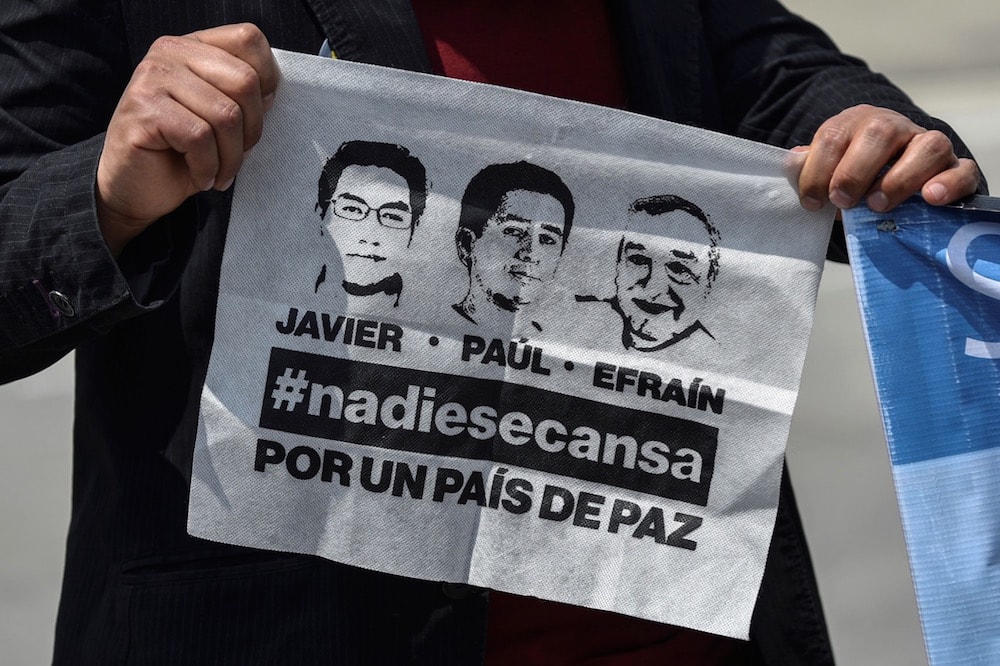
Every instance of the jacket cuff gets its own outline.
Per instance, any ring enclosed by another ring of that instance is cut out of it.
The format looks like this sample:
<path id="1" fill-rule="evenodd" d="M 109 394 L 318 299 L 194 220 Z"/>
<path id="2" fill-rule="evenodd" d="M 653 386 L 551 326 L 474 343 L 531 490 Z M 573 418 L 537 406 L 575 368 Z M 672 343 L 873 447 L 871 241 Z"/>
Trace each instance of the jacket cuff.
<path id="1" fill-rule="evenodd" d="M 11 185 L 0 210 L 3 245 L 0 254 L 0 329 L 0 351 L 32 345 L 54 347 L 48 351 L 57 357 L 94 332 L 105 332 L 116 323 L 158 307 L 173 292 L 189 255 L 195 233 L 193 224 L 167 219 L 160 220 L 132 242 L 116 262 L 99 231 L 95 199 L 96 171 L 104 140 L 104 134 L 43 157 Z M 185 215 L 188 203 L 169 217 L 174 218 Z"/>

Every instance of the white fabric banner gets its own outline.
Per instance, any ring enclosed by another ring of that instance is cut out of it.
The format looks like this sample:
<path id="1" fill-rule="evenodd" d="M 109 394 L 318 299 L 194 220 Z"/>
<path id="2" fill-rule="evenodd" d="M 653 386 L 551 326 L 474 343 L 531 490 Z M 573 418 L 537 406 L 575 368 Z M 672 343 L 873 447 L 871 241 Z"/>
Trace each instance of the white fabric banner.
<path id="1" fill-rule="evenodd" d="M 783 458 L 830 227 L 830 212 L 805 213 L 785 175 L 786 151 L 628 113 L 496 87 L 276 51 L 283 79 L 262 140 L 247 159 L 236 186 L 221 276 L 214 348 L 203 393 L 190 499 L 189 532 L 198 537 L 261 548 L 315 554 L 340 562 L 405 576 L 470 584 L 637 616 L 734 637 L 746 637 L 773 527 Z"/>

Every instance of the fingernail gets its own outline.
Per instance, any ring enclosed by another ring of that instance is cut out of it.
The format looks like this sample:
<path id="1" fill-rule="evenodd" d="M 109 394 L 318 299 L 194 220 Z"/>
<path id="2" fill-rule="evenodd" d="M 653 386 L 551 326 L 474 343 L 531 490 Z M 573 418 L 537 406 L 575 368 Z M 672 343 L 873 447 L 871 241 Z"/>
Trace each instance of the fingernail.
<path id="1" fill-rule="evenodd" d="M 885 193 L 879 190 L 872 193 L 867 199 L 867 203 L 868 207 L 877 212 L 885 212 L 889 207 L 889 201 Z"/>
<path id="2" fill-rule="evenodd" d="M 266 113 L 273 105 L 275 100 L 275 94 L 271 93 L 263 97 L 262 102 L 263 109 Z"/>
<path id="3" fill-rule="evenodd" d="M 803 197 L 799 200 L 802 207 L 808 210 L 813 212 L 818 211 L 822 208 L 822 202 L 814 198 L 810 197 Z"/>
<path id="4" fill-rule="evenodd" d="M 809 146 L 799 145 L 801 146 L 796 146 L 790 149 L 793 153 L 805 153 L 809 152 L 810 148 Z"/>
<path id="5" fill-rule="evenodd" d="M 215 185 L 215 179 L 213 178 L 203 182 L 201 189 L 203 191 L 207 191 L 212 189 Z"/>
<path id="6" fill-rule="evenodd" d="M 225 191 L 229 189 L 232 185 L 234 183 L 235 177 L 231 177 L 224 183 L 220 185 L 216 186 L 216 189 L 220 191 Z"/>
<path id="7" fill-rule="evenodd" d="M 946 187 L 939 183 L 933 183 L 927 187 L 927 190 L 932 199 L 932 203 L 937 203 L 945 201 L 948 193 Z"/>
<path id="8" fill-rule="evenodd" d="M 832 203 L 839 208 L 843 209 L 850 208 L 854 205 L 853 199 L 844 191 L 838 188 L 833 190 L 830 194 L 829 198 Z"/>

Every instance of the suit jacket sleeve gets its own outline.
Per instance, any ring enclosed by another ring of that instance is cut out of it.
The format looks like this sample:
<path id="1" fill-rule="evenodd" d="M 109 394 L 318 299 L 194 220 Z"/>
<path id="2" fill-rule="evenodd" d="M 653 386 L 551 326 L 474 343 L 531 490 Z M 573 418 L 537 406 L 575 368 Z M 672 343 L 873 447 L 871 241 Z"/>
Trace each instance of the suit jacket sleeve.
<path id="1" fill-rule="evenodd" d="M 184 255 L 171 228 L 162 223 L 115 262 L 98 230 L 93 189 L 97 164 L 103 144 L 103 132 L 132 70 L 116 3 L 97 0 L 61 0 L 57 2 L 5 2 L 0 5 L 0 319 L 0 382 L 16 379 L 46 367 L 86 338 L 109 329 L 115 322 L 142 313 L 159 304 L 173 286 L 168 274 L 177 274 Z"/>

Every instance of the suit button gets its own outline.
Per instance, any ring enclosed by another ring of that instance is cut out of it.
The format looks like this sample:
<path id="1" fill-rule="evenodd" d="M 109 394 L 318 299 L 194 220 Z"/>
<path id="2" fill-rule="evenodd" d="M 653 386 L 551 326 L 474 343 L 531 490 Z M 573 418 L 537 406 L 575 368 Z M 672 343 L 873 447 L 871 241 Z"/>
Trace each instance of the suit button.
<path id="1" fill-rule="evenodd" d="M 48 293 L 49 300 L 59 311 L 59 312 L 68 317 L 73 317 L 75 314 L 75 309 L 69 299 L 59 291 L 53 290 Z"/>

